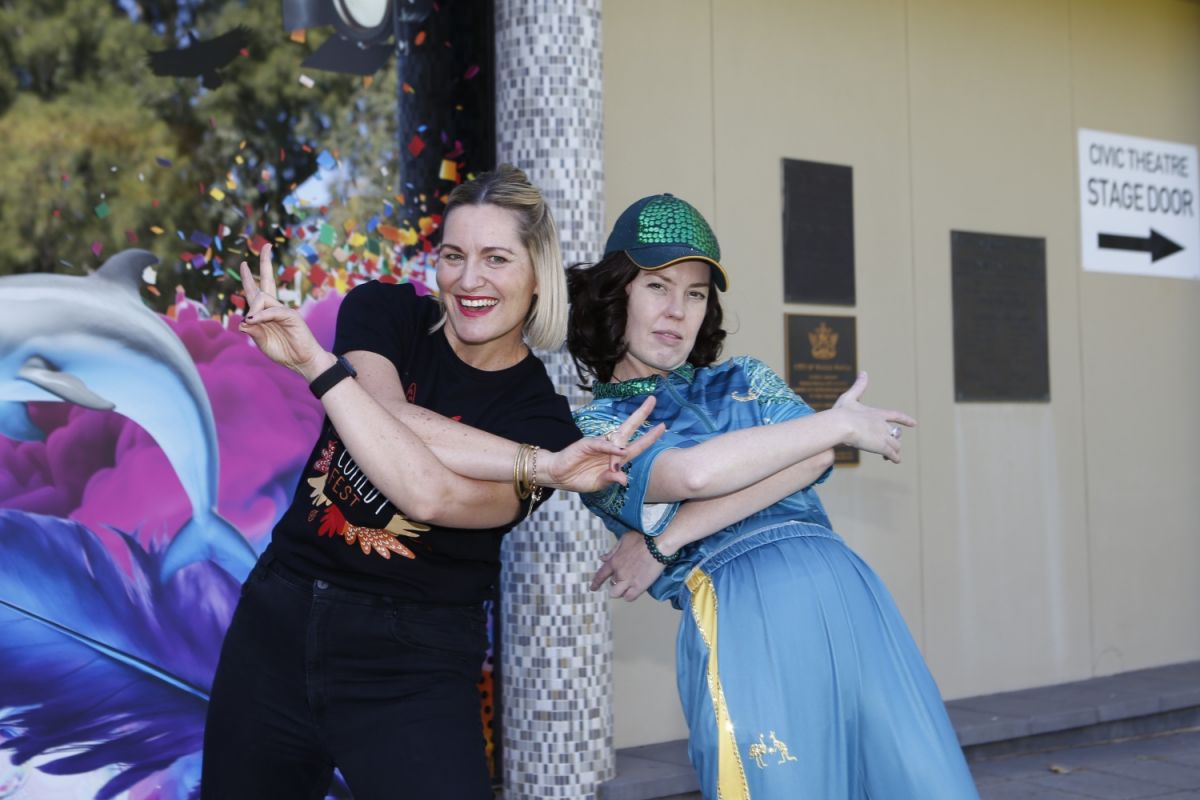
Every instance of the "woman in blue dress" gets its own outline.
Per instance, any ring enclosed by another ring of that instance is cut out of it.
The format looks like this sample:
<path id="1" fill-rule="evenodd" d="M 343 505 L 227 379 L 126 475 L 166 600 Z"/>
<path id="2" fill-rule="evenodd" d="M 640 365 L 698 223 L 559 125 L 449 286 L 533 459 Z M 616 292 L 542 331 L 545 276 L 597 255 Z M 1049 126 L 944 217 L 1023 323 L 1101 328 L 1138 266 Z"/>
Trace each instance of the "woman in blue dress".
<path id="1" fill-rule="evenodd" d="M 574 414 L 582 433 L 623 439 L 618 423 L 650 395 L 658 401 L 644 428 L 665 422 L 669 431 L 628 465 L 628 485 L 612 485 L 583 499 L 620 539 L 595 577 L 594 588 L 609 582 L 611 595 L 632 599 L 645 590 L 683 610 L 677 645 L 677 683 L 690 732 L 689 751 L 705 797 L 723 800 L 860 800 L 956 800 L 978 796 L 934 682 L 886 587 L 833 530 L 814 487 L 829 475 L 834 445 L 847 444 L 899 462 L 901 427 L 916 424 L 907 414 L 871 408 L 859 402 L 868 382 L 864 373 L 830 410 L 816 413 L 762 362 L 745 356 L 715 364 L 724 336 L 718 291 L 727 288 L 717 240 L 699 212 L 671 194 L 638 200 L 620 216 L 599 263 L 571 270 L 568 345 L 582 375 L 591 378 L 594 401 Z"/>

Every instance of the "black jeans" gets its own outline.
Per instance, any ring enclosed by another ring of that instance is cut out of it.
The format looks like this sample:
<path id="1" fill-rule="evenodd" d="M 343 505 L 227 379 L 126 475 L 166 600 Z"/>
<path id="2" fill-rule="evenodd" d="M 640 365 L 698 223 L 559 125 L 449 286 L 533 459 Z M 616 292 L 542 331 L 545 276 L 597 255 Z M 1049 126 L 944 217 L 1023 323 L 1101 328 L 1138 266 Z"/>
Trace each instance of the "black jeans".
<path id="1" fill-rule="evenodd" d="M 341 771 L 355 800 L 489 800 L 492 796 L 484 751 L 478 681 L 486 647 L 486 625 L 482 606 L 447 607 L 400 603 L 386 597 L 348 591 L 299 575 L 276 561 L 268 549 L 246 582 L 223 645 L 213 687 L 205 731 L 201 795 L 204 800 L 297 800 L 325 798 L 335 766 Z"/>

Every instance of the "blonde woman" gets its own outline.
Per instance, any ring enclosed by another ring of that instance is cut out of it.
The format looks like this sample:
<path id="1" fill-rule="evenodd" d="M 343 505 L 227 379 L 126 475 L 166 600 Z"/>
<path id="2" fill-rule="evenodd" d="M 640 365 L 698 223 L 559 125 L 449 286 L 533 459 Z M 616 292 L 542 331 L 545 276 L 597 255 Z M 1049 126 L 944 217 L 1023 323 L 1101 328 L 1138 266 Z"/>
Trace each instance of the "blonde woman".
<path id="1" fill-rule="evenodd" d="M 619 466 L 643 447 L 623 449 L 601 438 L 580 440 L 565 402 L 530 349 L 560 347 L 566 330 L 566 289 L 556 227 L 540 192 L 516 169 L 505 165 L 455 189 L 449 197 L 438 255 L 439 301 L 417 295 L 411 286 L 369 282 L 348 293 L 339 312 L 334 354 L 321 349 L 297 313 L 277 303 L 269 251 L 263 250 L 259 282 L 241 265 L 249 306 L 243 328 L 269 357 L 303 375 L 328 414 L 289 507 L 273 531 L 271 543 L 247 581 L 224 644 L 213 688 L 205 736 L 202 798 L 323 798 L 336 766 L 356 799 L 474 800 L 490 797 L 476 683 L 487 643 L 482 601 L 496 594 L 501 537 L 556 488 L 583 491 L 626 480 Z M 626 435 L 643 422 L 650 405 L 627 420 Z"/>

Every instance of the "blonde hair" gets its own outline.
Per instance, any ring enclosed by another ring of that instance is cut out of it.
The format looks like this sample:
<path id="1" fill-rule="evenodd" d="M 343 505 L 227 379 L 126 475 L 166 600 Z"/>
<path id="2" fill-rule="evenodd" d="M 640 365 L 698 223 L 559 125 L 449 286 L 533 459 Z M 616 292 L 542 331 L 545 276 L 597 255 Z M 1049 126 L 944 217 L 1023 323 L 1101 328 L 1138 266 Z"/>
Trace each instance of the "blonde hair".
<path id="1" fill-rule="evenodd" d="M 457 207 L 472 205 L 490 205 L 514 211 L 519 219 L 519 238 L 530 255 L 536 286 L 533 304 L 525 322 L 523 332 L 526 342 L 533 348 L 545 351 L 557 350 L 563 345 L 567 330 L 567 287 L 557 226 L 540 190 L 531 184 L 523 171 L 509 164 L 501 164 L 495 170 L 483 173 L 451 190 L 443 216 L 443 223 Z M 445 321 L 445 315 L 433 329 L 440 327 Z"/>

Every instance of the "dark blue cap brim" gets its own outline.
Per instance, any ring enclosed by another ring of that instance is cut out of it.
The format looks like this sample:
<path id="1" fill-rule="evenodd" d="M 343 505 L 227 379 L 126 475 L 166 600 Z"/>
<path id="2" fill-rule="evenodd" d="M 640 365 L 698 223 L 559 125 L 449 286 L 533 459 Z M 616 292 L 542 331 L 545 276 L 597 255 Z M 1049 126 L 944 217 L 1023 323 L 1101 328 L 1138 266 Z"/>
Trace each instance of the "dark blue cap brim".
<path id="1" fill-rule="evenodd" d="M 626 254 L 639 268 L 650 271 L 662 269 L 684 261 L 697 260 L 710 264 L 714 284 L 721 292 L 728 288 L 728 277 L 722 265 L 717 261 L 695 249 L 684 245 L 648 245 L 625 250 Z"/>

